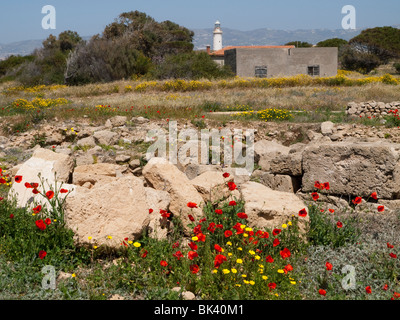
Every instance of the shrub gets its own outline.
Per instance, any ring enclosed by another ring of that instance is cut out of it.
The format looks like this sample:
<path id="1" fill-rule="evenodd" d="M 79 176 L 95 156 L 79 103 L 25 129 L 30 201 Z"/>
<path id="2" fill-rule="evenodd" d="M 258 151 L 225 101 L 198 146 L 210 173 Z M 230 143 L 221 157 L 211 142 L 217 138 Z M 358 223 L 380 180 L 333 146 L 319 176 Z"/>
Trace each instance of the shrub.
<path id="1" fill-rule="evenodd" d="M 214 79 L 230 77 L 233 77 L 233 73 L 226 67 L 221 68 L 211 59 L 207 53 L 203 52 L 198 53 L 194 52 L 186 53 L 175 55 L 171 55 L 166 58 L 165 61 L 156 67 L 151 74 L 154 78 L 161 79 L 200 79 L 204 78 L 209 80 Z"/>

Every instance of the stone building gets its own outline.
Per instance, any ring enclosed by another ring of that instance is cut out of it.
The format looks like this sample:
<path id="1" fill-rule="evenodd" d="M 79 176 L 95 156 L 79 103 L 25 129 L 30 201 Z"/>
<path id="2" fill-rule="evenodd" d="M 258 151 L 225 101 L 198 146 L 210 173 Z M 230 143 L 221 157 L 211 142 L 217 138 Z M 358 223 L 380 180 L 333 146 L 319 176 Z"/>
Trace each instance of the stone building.
<path id="1" fill-rule="evenodd" d="M 211 51 L 210 46 L 207 46 L 207 52 L 214 61 L 220 65 L 228 65 L 237 76 L 244 77 L 273 77 L 292 76 L 301 74 L 328 77 L 337 75 L 338 61 L 338 48 L 334 47 L 330 48 L 322 48 L 318 47 L 306 48 L 297 48 L 294 46 L 229 46 L 222 49 L 222 33 L 219 21 L 217 21 L 214 33 L 214 48 L 218 49 Z"/>

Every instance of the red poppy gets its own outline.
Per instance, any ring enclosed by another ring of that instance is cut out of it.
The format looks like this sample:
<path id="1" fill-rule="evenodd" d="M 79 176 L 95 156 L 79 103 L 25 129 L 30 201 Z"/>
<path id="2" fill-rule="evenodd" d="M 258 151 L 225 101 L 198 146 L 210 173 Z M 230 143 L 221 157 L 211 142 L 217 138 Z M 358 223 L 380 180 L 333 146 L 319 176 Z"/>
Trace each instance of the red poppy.
<path id="1" fill-rule="evenodd" d="M 197 236 L 198 238 L 198 242 L 205 242 L 206 237 L 203 233 L 199 233 Z"/>
<path id="2" fill-rule="evenodd" d="M 333 209 L 329 209 L 330 214 L 331 213 L 334 213 L 336 211 Z"/>
<path id="3" fill-rule="evenodd" d="M 67 193 L 70 192 L 66 189 L 62 189 L 61 188 L 60 193 L 65 194 L 63 193 Z"/>
<path id="4" fill-rule="evenodd" d="M 367 286 L 365 289 L 367 294 L 371 294 L 372 292 L 372 290 L 370 286 Z"/>
<path id="5" fill-rule="evenodd" d="M 276 283 L 269 283 L 268 286 L 270 290 L 270 291 L 275 289 L 276 287 Z"/>
<path id="6" fill-rule="evenodd" d="M 377 194 L 377 192 L 373 192 L 371 195 L 371 199 L 372 198 L 376 200 L 378 199 Z"/>
<path id="7" fill-rule="evenodd" d="M 235 206 L 238 204 L 234 201 L 230 201 L 229 204 L 229 206 Z"/>
<path id="8" fill-rule="evenodd" d="M 394 248 L 394 246 L 389 243 L 387 243 L 387 247 L 390 248 Z"/>
<path id="9" fill-rule="evenodd" d="M 35 223 L 38 228 L 43 231 L 44 230 L 46 229 L 46 225 L 41 218 L 39 221 L 38 219 Z"/>
<path id="10" fill-rule="evenodd" d="M 7 182 L 4 178 L 0 178 L 0 184 L 6 184 Z"/>
<path id="11" fill-rule="evenodd" d="M 203 227 L 199 224 L 193 228 L 193 232 L 196 234 L 202 233 L 201 232 L 201 227 Z"/>
<path id="12" fill-rule="evenodd" d="M 304 208 L 299 211 L 299 216 L 304 217 L 308 216 L 307 215 L 307 210 Z"/>
<path id="13" fill-rule="evenodd" d="M 248 217 L 248 215 L 246 213 L 242 212 L 238 213 L 237 216 L 241 219 L 247 219 Z"/>
<path id="14" fill-rule="evenodd" d="M 285 248 L 284 249 L 280 251 L 280 254 L 283 259 L 289 258 L 291 255 L 291 253 L 289 249 Z"/>
<path id="15" fill-rule="evenodd" d="M 331 269 L 332 271 L 333 265 L 331 263 L 327 262 L 326 261 L 325 267 L 326 265 L 326 270 L 330 271 Z"/>
<path id="16" fill-rule="evenodd" d="M 232 191 L 236 190 L 237 186 L 234 182 L 228 182 L 227 184 L 230 191 Z"/>
<path id="17" fill-rule="evenodd" d="M 168 265 L 168 263 L 166 261 L 162 260 L 161 262 L 160 260 L 160 265 L 163 267 L 167 267 Z"/>
<path id="18" fill-rule="evenodd" d="M 37 189 L 39 186 L 39 184 L 37 183 L 31 183 L 31 185 L 32 187 Z"/>
<path id="19" fill-rule="evenodd" d="M 222 213 L 224 212 L 220 209 L 216 209 L 215 212 L 216 213 L 220 215 L 224 214 Z"/>
<path id="20" fill-rule="evenodd" d="M 172 248 L 178 248 L 180 244 L 179 245 L 179 241 L 175 242 L 172 246 Z M 127 238 L 126 239 L 127 241 Z"/>
<path id="21" fill-rule="evenodd" d="M 215 257 L 214 262 L 214 266 L 215 268 L 219 268 L 220 265 L 225 261 L 227 261 L 227 258 L 223 255 L 219 254 Z"/>
<path id="22" fill-rule="evenodd" d="M 195 220 L 193 216 L 192 215 L 188 215 L 190 221 L 194 222 Z"/>
<path id="23" fill-rule="evenodd" d="M 192 274 L 197 274 L 199 271 L 199 266 L 195 264 L 190 266 L 190 270 Z"/>
<path id="24" fill-rule="evenodd" d="M 194 251 L 189 251 L 188 253 L 188 257 L 191 261 L 192 260 L 197 257 L 198 257 L 198 253 Z"/>
<path id="25" fill-rule="evenodd" d="M 149 209 L 149 214 L 153 213 L 155 211 L 153 209 Z"/>
<path id="26" fill-rule="evenodd" d="M 35 187 L 32 191 L 33 194 L 38 194 L 39 192 Z"/>
<path id="27" fill-rule="evenodd" d="M 311 195 L 314 201 L 317 201 L 319 198 L 319 196 L 317 192 L 313 192 Z"/>
<path id="28" fill-rule="evenodd" d="M 322 289 L 318 289 L 320 290 L 318 291 L 320 295 L 326 296 L 326 292 L 327 294 L 326 290 Z"/>
<path id="29" fill-rule="evenodd" d="M 273 242 L 273 247 L 275 247 L 279 245 L 280 243 L 279 239 L 277 238 L 275 238 Z"/>
<path id="30" fill-rule="evenodd" d="M 178 251 L 174 253 L 173 256 L 177 258 L 179 261 L 183 256 L 183 255 L 181 251 Z"/>
<path id="31" fill-rule="evenodd" d="M 20 183 L 22 180 L 22 176 L 15 176 L 15 181 L 16 183 Z"/>
<path id="32" fill-rule="evenodd" d="M 12 219 L 14 219 L 14 214 L 10 214 L 9 218 Z"/>
<path id="33" fill-rule="evenodd" d="M 230 176 L 230 174 L 226 172 L 226 173 L 223 174 L 224 179 L 225 178 L 229 178 Z"/>
<path id="34" fill-rule="evenodd" d="M 146 250 L 144 250 L 141 256 L 142 258 L 146 258 L 148 253 L 148 251 Z"/>
<path id="35" fill-rule="evenodd" d="M 216 228 L 221 229 L 223 229 L 223 225 L 222 224 L 218 224 L 217 223 Z"/>
<path id="36" fill-rule="evenodd" d="M 39 257 L 42 261 L 44 259 L 47 254 L 47 252 L 42 250 L 39 252 Z"/>
<path id="37" fill-rule="evenodd" d="M 207 229 L 212 233 L 214 233 L 216 228 L 216 224 L 213 222 L 211 222 L 208 227 Z"/>
<path id="38" fill-rule="evenodd" d="M 360 197 L 356 197 L 353 201 L 352 199 L 353 204 L 357 205 L 361 203 L 362 202 L 362 198 Z"/>
<path id="39" fill-rule="evenodd" d="M 165 210 L 161 209 L 160 212 L 161 216 L 164 218 L 169 218 L 170 217 L 170 213 L 169 213 Z"/>
<path id="40" fill-rule="evenodd" d="M 293 270 L 293 266 L 289 264 L 285 266 L 284 269 L 285 273 L 289 272 Z"/>
<path id="41" fill-rule="evenodd" d="M 50 190 L 46 192 L 46 195 L 49 200 L 51 200 L 54 196 L 54 192 L 51 190 Z"/>
<path id="42" fill-rule="evenodd" d="M 26 182 L 25 185 L 25 187 L 29 189 L 29 188 L 33 188 L 33 187 L 30 183 Z"/>
<path id="43" fill-rule="evenodd" d="M 198 208 L 196 203 L 190 202 L 186 205 L 190 208 Z"/>
<path id="44" fill-rule="evenodd" d="M 51 219 L 50 218 L 46 218 L 44 222 L 47 224 L 45 225 L 50 225 L 51 223 Z"/>
<path id="45" fill-rule="evenodd" d="M 222 248 L 217 244 L 216 245 L 215 243 L 214 248 L 217 252 L 222 252 Z"/>
<path id="46" fill-rule="evenodd" d="M 393 298 L 397 299 L 400 298 L 400 293 L 394 292 L 393 297 Z"/>
<path id="47" fill-rule="evenodd" d="M 196 250 L 198 249 L 197 243 L 196 245 L 194 242 L 190 242 L 188 245 L 191 249 L 195 251 Z"/>
<path id="48" fill-rule="evenodd" d="M 266 257 L 266 262 L 271 263 L 275 262 L 274 261 L 274 260 L 271 255 L 270 255 Z"/>
<path id="49" fill-rule="evenodd" d="M 327 182 L 323 183 L 323 185 L 324 189 L 329 190 L 330 189 L 330 185 L 329 182 Z"/>
<path id="50" fill-rule="evenodd" d="M 322 186 L 319 181 L 316 181 L 314 185 L 315 188 L 320 189 L 322 188 Z"/>
<path id="51" fill-rule="evenodd" d="M 397 258 L 397 255 L 393 253 L 388 254 L 391 256 L 389 257 L 395 258 L 393 259 Z"/>
<path id="52" fill-rule="evenodd" d="M 378 206 L 377 208 L 378 212 L 384 212 L 385 208 L 384 206 Z"/>
<path id="53" fill-rule="evenodd" d="M 340 228 L 344 227 L 343 226 L 342 222 L 338 221 L 337 223 L 337 227 Z"/>
<path id="54" fill-rule="evenodd" d="M 37 214 L 42 210 L 42 206 L 40 205 L 36 206 L 38 207 L 33 208 L 33 212 L 36 214 Z"/>
<path id="55" fill-rule="evenodd" d="M 387 285 L 389 284 L 385 284 L 382 289 L 382 290 L 387 291 L 389 286 Z"/>
<path id="56" fill-rule="evenodd" d="M 280 234 L 281 233 L 281 229 L 274 229 L 272 233 L 273 233 L 274 236 L 276 236 Z"/>
<path id="57" fill-rule="evenodd" d="M 231 232 L 233 231 L 227 230 L 224 232 L 224 236 L 227 238 L 231 236 L 232 236 L 233 233 Z"/>

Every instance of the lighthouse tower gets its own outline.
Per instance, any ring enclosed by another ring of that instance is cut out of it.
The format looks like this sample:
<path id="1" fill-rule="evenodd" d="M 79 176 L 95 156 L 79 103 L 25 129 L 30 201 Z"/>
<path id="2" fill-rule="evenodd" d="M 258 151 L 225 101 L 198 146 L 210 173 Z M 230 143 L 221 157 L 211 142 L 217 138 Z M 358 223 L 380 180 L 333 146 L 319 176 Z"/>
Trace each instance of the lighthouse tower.
<path id="1" fill-rule="evenodd" d="M 222 48 L 222 33 L 223 33 L 220 27 L 220 22 L 218 21 L 216 21 L 214 30 L 213 35 L 213 49 L 214 51 L 221 50 Z"/>

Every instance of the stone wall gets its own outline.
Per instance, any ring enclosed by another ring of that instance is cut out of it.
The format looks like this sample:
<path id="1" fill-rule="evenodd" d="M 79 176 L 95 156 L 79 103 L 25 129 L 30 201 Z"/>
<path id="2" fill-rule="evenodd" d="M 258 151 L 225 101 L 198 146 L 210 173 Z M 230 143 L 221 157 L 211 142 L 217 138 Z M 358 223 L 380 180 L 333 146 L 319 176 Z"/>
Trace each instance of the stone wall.
<path id="1" fill-rule="evenodd" d="M 382 118 L 385 116 L 390 114 L 390 112 L 394 112 L 396 109 L 400 109 L 400 101 L 393 102 L 389 103 L 370 101 L 366 102 L 360 102 L 362 103 L 350 102 L 345 110 L 347 115 L 355 118 L 358 117 L 375 117 Z"/>

